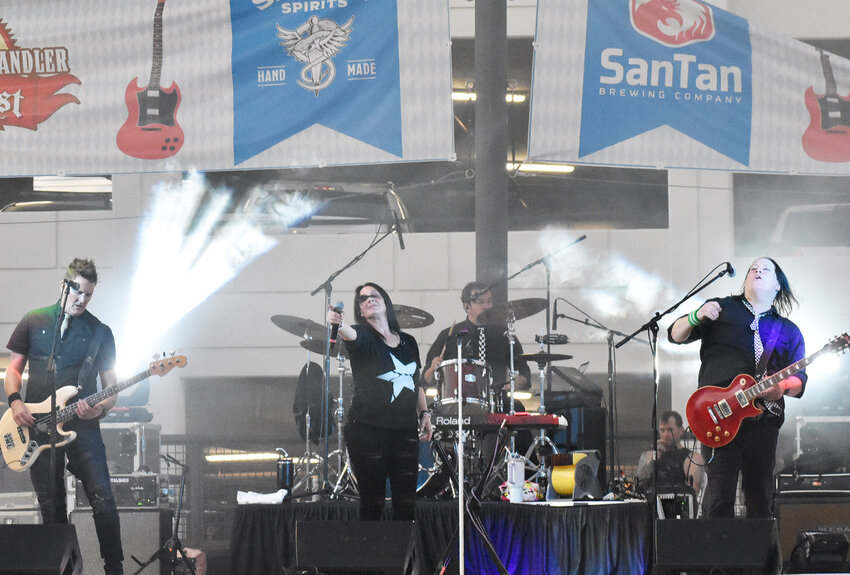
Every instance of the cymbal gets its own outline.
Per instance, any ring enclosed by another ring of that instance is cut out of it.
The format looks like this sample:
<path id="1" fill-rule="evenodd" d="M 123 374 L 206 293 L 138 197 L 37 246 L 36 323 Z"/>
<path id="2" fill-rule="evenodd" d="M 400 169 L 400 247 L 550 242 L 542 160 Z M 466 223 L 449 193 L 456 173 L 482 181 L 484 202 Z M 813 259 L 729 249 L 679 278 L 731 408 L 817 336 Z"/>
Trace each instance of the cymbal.
<path id="1" fill-rule="evenodd" d="M 432 315 L 425 311 L 411 306 L 401 305 L 392 305 L 401 329 L 412 329 L 424 327 L 433 324 L 434 320 Z"/>
<path id="2" fill-rule="evenodd" d="M 300 346 L 307 350 L 324 356 L 325 350 L 325 338 L 323 337 L 320 339 L 302 339 L 300 342 Z M 336 357 L 339 350 L 341 350 L 343 357 L 348 357 L 348 351 L 341 339 L 338 339 L 337 343 L 331 351 L 331 356 Z"/>
<path id="3" fill-rule="evenodd" d="M 486 310 L 479 315 L 478 320 L 484 323 L 496 324 L 505 323 L 511 315 L 517 320 L 531 316 L 545 309 L 546 307 L 546 299 L 542 298 L 524 298 L 510 301 L 496 305 L 492 308 Z"/>
<path id="4" fill-rule="evenodd" d="M 563 360 L 572 359 L 573 355 L 561 354 L 553 354 L 542 352 L 537 353 L 532 353 L 522 354 L 521 357 L 526 360 L 535 362 L 539 364 Z"/>
<path id="5" fill-rule="evenodd" d="M 324 340 L 327 332 L 325 326 L 317 323 L 311 320 L 287 315 L 273 315 L 271 320 L 276 326 L 292 334 L 303 338 L 316 340 L 320 339 Z"/>

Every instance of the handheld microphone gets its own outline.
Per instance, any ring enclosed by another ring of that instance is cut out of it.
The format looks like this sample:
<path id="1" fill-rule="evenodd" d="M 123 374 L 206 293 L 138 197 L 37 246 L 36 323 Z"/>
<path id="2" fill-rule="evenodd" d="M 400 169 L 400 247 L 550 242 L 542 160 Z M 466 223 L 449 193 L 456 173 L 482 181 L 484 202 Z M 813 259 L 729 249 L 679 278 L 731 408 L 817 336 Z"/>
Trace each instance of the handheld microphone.
<path id="1" fill-rule="evenodd" d="M 730 262 L 726 262 L 726 268 L 724 273 L 726 273 L 731 279 L 731 277 L 735 277 L 736 273 Z"/>
<path id="2" fill-rule="evenodd" d="M 329 339 L 332 348 L 334 343 L 336 345 L 338 334 L 339 328 L 339 324 L 332 324 Z M 338 300 L 332 309 L 338 313 L 342 313 L 344 306 L 342 302 Z"/>
<path id="3" fill-rule="evenodd" d="M 557 328 L 558 313 L 557 312 L 557 298 L 554 303 L 553 310 L 553 314 L 552 329 L 554 332 Z"/>
<path id="4" fill-rule="evenodd" d="M 405 246 L 398 216 L 397 212 L 395 210 L 391 210 L 393 216 L 394 222 L 394 229 L 397 235 L 401 251 L 405 249 Z"/>
<path id="5" fill-rule="evenodd" d="M 72 281 L 74 280 L 63 279 L 63 281 L 66 285 L 75 290 L 78 291 L 80 290 L 80 286 L 78 282 Z"/>

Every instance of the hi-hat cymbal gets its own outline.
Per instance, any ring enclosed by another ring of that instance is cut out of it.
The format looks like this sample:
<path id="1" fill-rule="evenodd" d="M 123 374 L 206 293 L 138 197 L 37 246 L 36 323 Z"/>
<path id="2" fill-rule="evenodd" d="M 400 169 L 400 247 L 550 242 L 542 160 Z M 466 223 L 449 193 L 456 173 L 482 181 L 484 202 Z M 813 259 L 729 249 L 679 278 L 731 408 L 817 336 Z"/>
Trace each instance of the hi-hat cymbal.
<path id="1" fill-rule="evenodd" d="M 573 355 L 561 354 L 553 354 L 542 352 L 537 353 L 532 353 L 522 354 L 521 357 L 525 360 L 535 362 L 539 364 L 543 364 L 554 361 L 572 359 Z"/>
<path id="2" fill-rule="evenodd" d="M 401 305 L 392 305 L 401 329 L 412 329 L 424 327 L 433 324 L 434 320 L 432 315 L 425 311 L 411 306 Z"/>
<path id="3" fill-rule="evenodd" d="M 542 298 L 526 298 L 506 302 L 484 311 L 478 318 L 479 321 L 484 323 L 495 324 L 505 323 L 511 316 L 517 320 L 531 316 L 545 309 L 546 307 L 546 299 Z"/>
<path id="4" fill-rule="evenodd" d="M 292 334 L 303 338 L 316 340 L 320 339 L 324 340 L 326 333 L 326 327 L 311 320 L 287 315 L 273 315 L 271 320 L 276 326 Z"/>
<path id="5" fill-rule="evenodd" d="M 320 339 L 304 339 L 300 341 L 300 346 L 314 353 L 324 355 L 325 351 L 325 338 L 323 337 Z M 341 350 L 343 357 L 348 357 L 348 351 L 341 339 L 338 339 L 337 343 L 333 348 L 331 352 L 331 357 L 336 357 L 338 352 Z"/>

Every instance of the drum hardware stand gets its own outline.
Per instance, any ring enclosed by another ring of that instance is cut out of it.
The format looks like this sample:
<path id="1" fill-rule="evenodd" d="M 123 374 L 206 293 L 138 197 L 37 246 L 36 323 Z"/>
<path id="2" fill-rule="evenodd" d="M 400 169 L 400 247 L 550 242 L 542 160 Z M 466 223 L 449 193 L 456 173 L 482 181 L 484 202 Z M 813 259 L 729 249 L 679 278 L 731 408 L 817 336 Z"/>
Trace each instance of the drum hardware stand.
<path id="1" fill-rule="evenodd" d="M 338 403 L 335 412 L 337 423 L 337 449 L 328 456 L 336 460 L 336 481 L 333 487 L 330 498 L 334 499 L 342 497 L 346 489 L 353 491 L 353 495 L 358 495 L 356 481 L 353 476 L 347 451 L 344 446 L 343 434 L 344 408 L 343 397 L 345 366 L 345 358 L 340 348 L 337 355 L 339 387 Z"/>
<path id="2" fill-rule="evenodd" d="M 615 446 L 617 413 L 616 358 L 616 351 L 613 341 L 614 335 L 629 337 L 624 333 L 608 328 L 569 301 L 563 298 L 556 298 L 556 304 L 558 299 L 566 303 L 585 316 L 584 321 L 564 314 L 559 314 L 555 310 L 553 322 L 560 318 L 565 319 L 606 332 L 606 339 L 608 347 L 608 430 L 609 451 L 606 464 L 608 466 L 608 487 L 613 490 L 615 483 L 615 472 L 620 467 Z M 650 345 L 649 341 L 637 338 L 633 338 L 636 342 Z"/>
<path id="3" fill-rule="evenodd" d="M 316 489 L 316 485 L 311 485 L 311 477 L 313 477 L 318 465 L 313 463 L 314 457 L 321 457 L 320 455 L 313 452 L 311 444 L 311 417 L 308 409 L 305 415 L 306 445 L 305 453 L 297 460 L 295 471 L 296 477 L 300 472 L 304 472 L 301 477 L 292 487 L 293 494 L 306 483 L 305 489 L 309 494 L 312 490 Z"/>
<path id="4" fill-rule="evenodd" d="M 546 434 L 545 429 L 540 429 L 538 434 L 527 451 L 525 457 L 526 463 L 535 472 L 528 480 L 532 481 L 539 479 L 545 482 L 546 478 L 546 471 L 543 459 L 543 451 L 545 446 L 551 449 L 551 454 L 559 454 L 558 449 L 552 440 Z M 550 362 L 541 360 L 536 363 L 538 363 L 540 387 L 540 404 L 537 411 L 541 414 L 546 414 L 545 405 L 546 369 Z M 531 455 L 536 453 L 538 462 L 536 465 L 531 462 Z M 540 345 L 541 351 L 541 355 L 549 355 L 542 353 L 544 345 L 542 341 Z"/>
<path id="5" fill-rule="evenodd" d="M 182 468 L 180 487 L 176 512 L 172 533 L 170 538 L 163 542 L 162 546 L 158 549 L 143 563 L 133 555 L 130 557 L 141 567 L 132 574 L 136 575 L 159 558 L 163 561 L 168 557 L 169 572 L 173 572 L 174 568 L 178 565 L 178 551 L 182 558 L 182 561 L 191 575 L 195 575 L 196 573 L 193 562 L 188 557 L 178 535 L 183 501 L 186 477 L 188 473 L 188 466 L 171 456 L 166 454 L 162 454 L 161 458 Z"/>

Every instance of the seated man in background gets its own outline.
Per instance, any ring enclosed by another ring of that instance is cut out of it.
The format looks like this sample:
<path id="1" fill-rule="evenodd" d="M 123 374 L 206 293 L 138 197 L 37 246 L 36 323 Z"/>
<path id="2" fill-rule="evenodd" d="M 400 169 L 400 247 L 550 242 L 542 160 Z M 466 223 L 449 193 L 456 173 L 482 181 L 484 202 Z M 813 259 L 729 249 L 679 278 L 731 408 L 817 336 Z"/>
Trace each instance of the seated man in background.
<path id="1" fill-rule="evenodd" d="M 648 494 L 655 493 L 698 494 L 702 486 L 702 478 L 704 461 L 701 455 L 682 446 L 680 441 L 684 431 L 682 415 L 675 411 L 666 411 L 660 417 L 658 427 L 659 437 L 657 445 L 658 457 L 650 450 L 643 453 L 640 459 L 637 472 L 638 488 Z M 654 489 L 656 477 L 658 489 Z M 657 460 L 657 474 L 655 469 Z"/>

